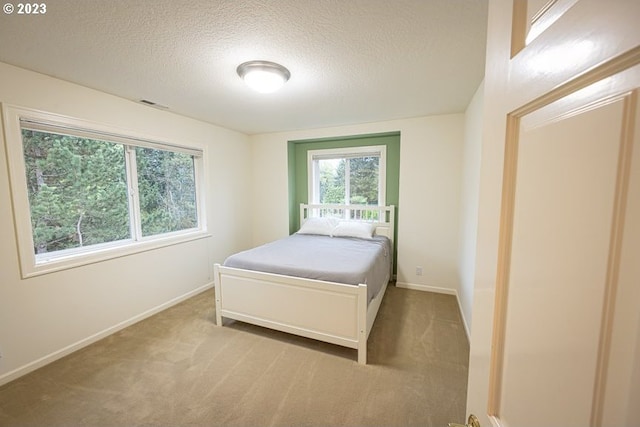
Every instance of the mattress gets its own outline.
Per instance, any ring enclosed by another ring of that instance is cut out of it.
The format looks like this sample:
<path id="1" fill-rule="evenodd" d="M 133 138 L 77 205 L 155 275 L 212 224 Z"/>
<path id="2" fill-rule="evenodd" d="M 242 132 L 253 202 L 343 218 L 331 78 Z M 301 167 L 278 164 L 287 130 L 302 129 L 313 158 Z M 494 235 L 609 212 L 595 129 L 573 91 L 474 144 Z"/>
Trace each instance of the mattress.
<path id="1" fill-rule="evenodd" d="M 373 239 L 364 239 L 345 237 L 334 237 L 318 235 L 294 234 L 290 236 L 231 256 L 225 260 L 224 266 L 236 268 L 332 282 L 352 285 L 367 284 L 368 301 L 374 298 L 390 278 L 391 258 L 389 238 L 375 235 Z"/>

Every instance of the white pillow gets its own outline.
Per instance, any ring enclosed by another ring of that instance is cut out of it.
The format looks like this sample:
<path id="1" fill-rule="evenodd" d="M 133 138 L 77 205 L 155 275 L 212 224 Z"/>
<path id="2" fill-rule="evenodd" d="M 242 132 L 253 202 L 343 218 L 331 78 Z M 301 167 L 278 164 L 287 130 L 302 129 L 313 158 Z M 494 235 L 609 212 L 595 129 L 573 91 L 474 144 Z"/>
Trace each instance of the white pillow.
<path id="1" fill-rule="evenodd" d="M 314 217 L 312 218 L 308 218 L 302 225 L 297 234 L 305 234 L 324 235 L 331 236 L 334 229 L 338 223 L 336 219 L 332 218 L 318 218 Z"/>
<path id="2" fill-rule="evenodd" d="M 374 223 L 351 221 L 340 221 L 336 227 L 333 230 L 332 237 L 354 237 L 366 239 L 372 239 L 376 227 Z"/>

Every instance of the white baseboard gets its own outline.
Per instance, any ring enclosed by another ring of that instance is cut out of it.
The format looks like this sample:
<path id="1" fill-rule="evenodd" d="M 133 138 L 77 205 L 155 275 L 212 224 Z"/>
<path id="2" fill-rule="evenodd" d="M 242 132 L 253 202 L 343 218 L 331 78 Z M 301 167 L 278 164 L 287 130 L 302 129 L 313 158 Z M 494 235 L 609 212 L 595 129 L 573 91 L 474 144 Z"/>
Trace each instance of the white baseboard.
<path id="1" fill-rule="evenodd" d="M 470 331 L 463 311 L 461 305 L 457 290 L 449 288 L 445 288 L 428 285 L 407 283 L 408 282 L 396 282 L 396 287 L 415 290 L 429 292 L 439 293 L 451 295 L 455 296 L 465 332 L 468 342 L 470 342 Z"/>
<path id="2" fill-rule="evenodd" d="M 89 345 L 125 328 L 145 319 L 183 301 L 209 289 L 213 287 L 215 283 L 211 282 L 157 306 L 131 318 L 90 336 L 68 346 L 47 355 L 43 357 L 11 371 L 0 376 L 0 386 L 5 384 L 63 357 Z"/>
<path id="3" fill-rule="evenodd" d="M 455 289 L 445 288 L 428 285 L 408 283 L 409 282 L 396 282 L 397 287 L 415 290 L 430 292 L 440 293 L 445 294 L 456 295 L 457 293 Z"/>
<path id="4" fill-rule="evenodd" d="M 456 299 L 458 304 L 460 316 L 461 316 L 462 322 L 466 335 L 468 343 L 470 344 L 471 340 L 469 326 L 464 314 L 464 310 L 463 312 L 461 304 L 457 291 L 456 293 Z"/>

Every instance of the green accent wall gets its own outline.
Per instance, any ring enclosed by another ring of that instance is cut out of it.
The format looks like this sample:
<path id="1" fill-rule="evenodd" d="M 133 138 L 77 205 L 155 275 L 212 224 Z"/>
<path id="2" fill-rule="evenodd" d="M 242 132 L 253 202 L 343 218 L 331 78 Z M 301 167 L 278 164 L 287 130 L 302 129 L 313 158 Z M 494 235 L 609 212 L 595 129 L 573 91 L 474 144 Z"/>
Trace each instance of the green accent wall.
<path id="1" fill-rule="evenodd" d="M 289 227 L 290 234 L 295 233 L 299 228 L 299 207 L 301 203 L 308 203 L 308 180 L 307 169 L 308 165 L 307 152 L 311 150 L 365 146 L 386 145 L 386 187 L 385 191 L 386 205 L 396 205 L 394 245 L 397 249 L 397 228 L 399 213 L 399 185 L 400 151 L 400 131 L 391 133 L 373 134 L 317 139 L 288 141 Z"/>

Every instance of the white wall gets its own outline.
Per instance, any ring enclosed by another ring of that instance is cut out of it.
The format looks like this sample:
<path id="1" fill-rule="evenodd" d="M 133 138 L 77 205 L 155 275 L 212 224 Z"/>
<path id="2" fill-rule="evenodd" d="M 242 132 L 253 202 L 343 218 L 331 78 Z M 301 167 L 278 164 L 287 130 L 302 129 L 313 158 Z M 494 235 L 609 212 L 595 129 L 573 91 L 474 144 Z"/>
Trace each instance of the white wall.
<path id="1" fill-rule="evenodd" d="M 249 140 L 246 135 L 142 105 L 60 80 L 0 63 L 0 102 L 36 109 L 101 123 L 167 140 L 188 141 L 206 145 L 209 168 L 206 201 L 207 220 L 212 237 L 175 245 L 24 280 L 20 277 L 7 167 L 5 143 L 17 143 L 0 137 L 0 353 L 0 385 L 147 315 L 207 288 L 212 283 L 211 264 L 250 244 L 250 197 L 243 196 L 250 193 L 251 153 Z"/>
<path id="2" fill-rule="evenodd" d="M 465 129 L 462 164 L 461 212 L 460 219 L 460 244 L 459 275 L 460 279 L 458 294 L 461 309 L 468 337 L 472 322 L 472 308 L 475 270 L 480 180 L 480 174 L 482 139 L 482 126 L 484 95 L 484 84 L 481 83 L 465 112 Z"/>
<path id="3" fill-rule="evenodd" d="M 398 283 L 404 286 L 455 293 L 458 287 L 458 264 L 460 195 L 464 117 L 462 113 L 321 129 L 256 135 L 251 136 L 253 163 L 253 199 L 256 203 L 253 216 L 253 244 L 257 245 L 286 236 L 289 230 L 288 205 L 287 141 L 397 131 L 401 132 L 400 155 L 400 177 L 398 225 Z M 423 276 L 415 275 L 416 266 L 423 266 Z"/>

